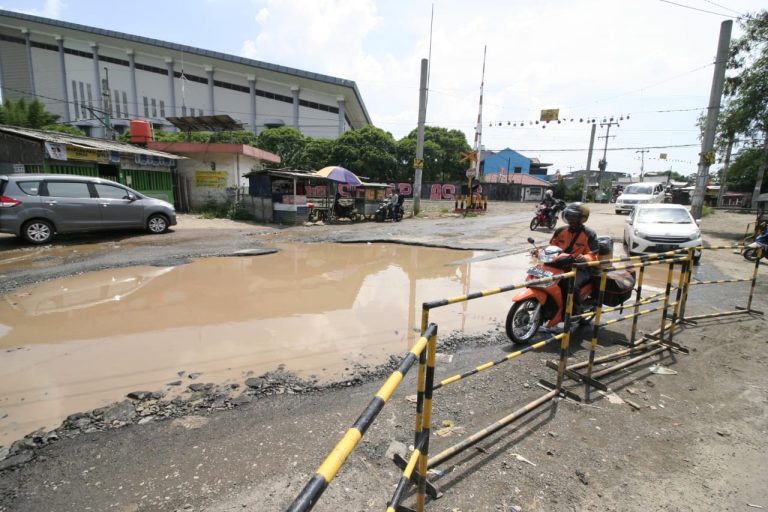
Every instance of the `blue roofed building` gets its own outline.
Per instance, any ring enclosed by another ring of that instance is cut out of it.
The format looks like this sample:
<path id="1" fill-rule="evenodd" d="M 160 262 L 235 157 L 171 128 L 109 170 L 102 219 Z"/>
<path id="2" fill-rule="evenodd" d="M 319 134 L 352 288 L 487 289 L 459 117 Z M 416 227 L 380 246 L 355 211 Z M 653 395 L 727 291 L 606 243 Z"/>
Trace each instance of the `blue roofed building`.
<path id="1" fill-rule="evenodd" d="M 537 158 L 529 158 L 509 148 L 496 152 L 485 152 L 482 154 L 481 167 L 481 172 L 483 176 L 483 181 L 490 183 L 508 183 L 512 181 L 509 177 L 515 174 L 523 174 L 546 178 L 547 172 L 547 167 L 553 164 L 539 162 Z"/>

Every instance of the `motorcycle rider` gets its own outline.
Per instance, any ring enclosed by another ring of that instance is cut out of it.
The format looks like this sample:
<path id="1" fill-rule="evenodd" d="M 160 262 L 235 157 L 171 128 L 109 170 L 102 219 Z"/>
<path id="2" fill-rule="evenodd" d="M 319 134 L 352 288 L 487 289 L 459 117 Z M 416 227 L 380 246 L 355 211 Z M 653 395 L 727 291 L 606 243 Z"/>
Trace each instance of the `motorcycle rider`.
<path id="1" fill-rule="evenodd" d="M 599 248 L 596 232 L 585 225 L 591 212 L 587 206 L 577 201 L 567 206 L 562 214 L 562 218 L 567 224 L 556 229 L 550 241 L 550 245 L 558 246 L 573 257 L 575 262 L 596 261 Z M 573 315 L 579 314 L 581 310 L 580 293 L 581 287 L 590 280 L 592 273 L 589 267 L 580 269 L 576 271 Z"/>
<path id="2" fill-rule="evenodd" d="M 547 218 L 551 223 L 553 212 L 553 207 L 557 204 L 557 200 L 553 196 L 553 191 L 549 188 L 545 193 L 543 198 L 542 203 L 546 208 L 545 213 Z"/>

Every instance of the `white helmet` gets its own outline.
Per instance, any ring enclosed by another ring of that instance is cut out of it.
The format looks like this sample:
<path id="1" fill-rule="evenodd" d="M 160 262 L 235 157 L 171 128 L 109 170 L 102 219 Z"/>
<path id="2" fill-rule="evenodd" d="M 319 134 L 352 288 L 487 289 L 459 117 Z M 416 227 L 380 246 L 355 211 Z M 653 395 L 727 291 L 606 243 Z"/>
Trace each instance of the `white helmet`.
<path id="1" fill-rule="evenodd" d="M 548 189 L 545 193 L 546 196 L 548 197 L 552 197 L 553 193 L 554 192 L 550 189 Z"/>

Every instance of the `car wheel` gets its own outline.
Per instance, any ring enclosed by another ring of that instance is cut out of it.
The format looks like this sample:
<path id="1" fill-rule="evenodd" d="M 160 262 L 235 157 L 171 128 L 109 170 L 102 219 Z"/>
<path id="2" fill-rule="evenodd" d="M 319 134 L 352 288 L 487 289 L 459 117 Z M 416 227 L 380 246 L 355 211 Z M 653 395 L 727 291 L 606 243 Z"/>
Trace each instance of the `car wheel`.
<path id="1" fill-rule="evenodd" d="M 48 243 L 52 239 L 54 232 L 53 225 L 48 221 L 42 219 L 30 220 L 22 226 L 21 235 L 24 240 L 29 243 L 38 245 Z"/>
<path id="2" fill-rule="evenodd" d="M 166 232 L 168 228 L 168 222 L 165 216 L 159 214 L 155 214 L 150 216 L 147 222 L 147 229 L 150 233 L 155 234 L 160 234 Z"/>

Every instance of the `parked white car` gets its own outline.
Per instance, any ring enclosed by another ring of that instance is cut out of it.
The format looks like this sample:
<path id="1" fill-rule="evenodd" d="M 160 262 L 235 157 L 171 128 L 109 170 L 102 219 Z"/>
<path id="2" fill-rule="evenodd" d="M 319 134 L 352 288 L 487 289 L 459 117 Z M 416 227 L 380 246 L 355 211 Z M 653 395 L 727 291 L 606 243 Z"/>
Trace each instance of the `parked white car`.
<path id="1" fill-rule="evenodd" d="M 649 203 L 664 203 L 666 197 L 664 184 L 657 182 L 641 182 L 628 185 L 618 197 L 615 203 L 615 213 L 618 214 L 631 212 L 635 205 Z"/>
<path id="2" fill-rule="evenodd" d="M 701 232 L 699 228 L 699 221 L 695 220 L 685 206 L 676 204 L 640 204 L 635 207 L 626 222 L 624 229 L 624 241 L 628 255 L 665 252 L 685 248 L 702 246 Z M 698 263 L 701 256 L 701 249 L 694 251 L 694 261 Z"/>

